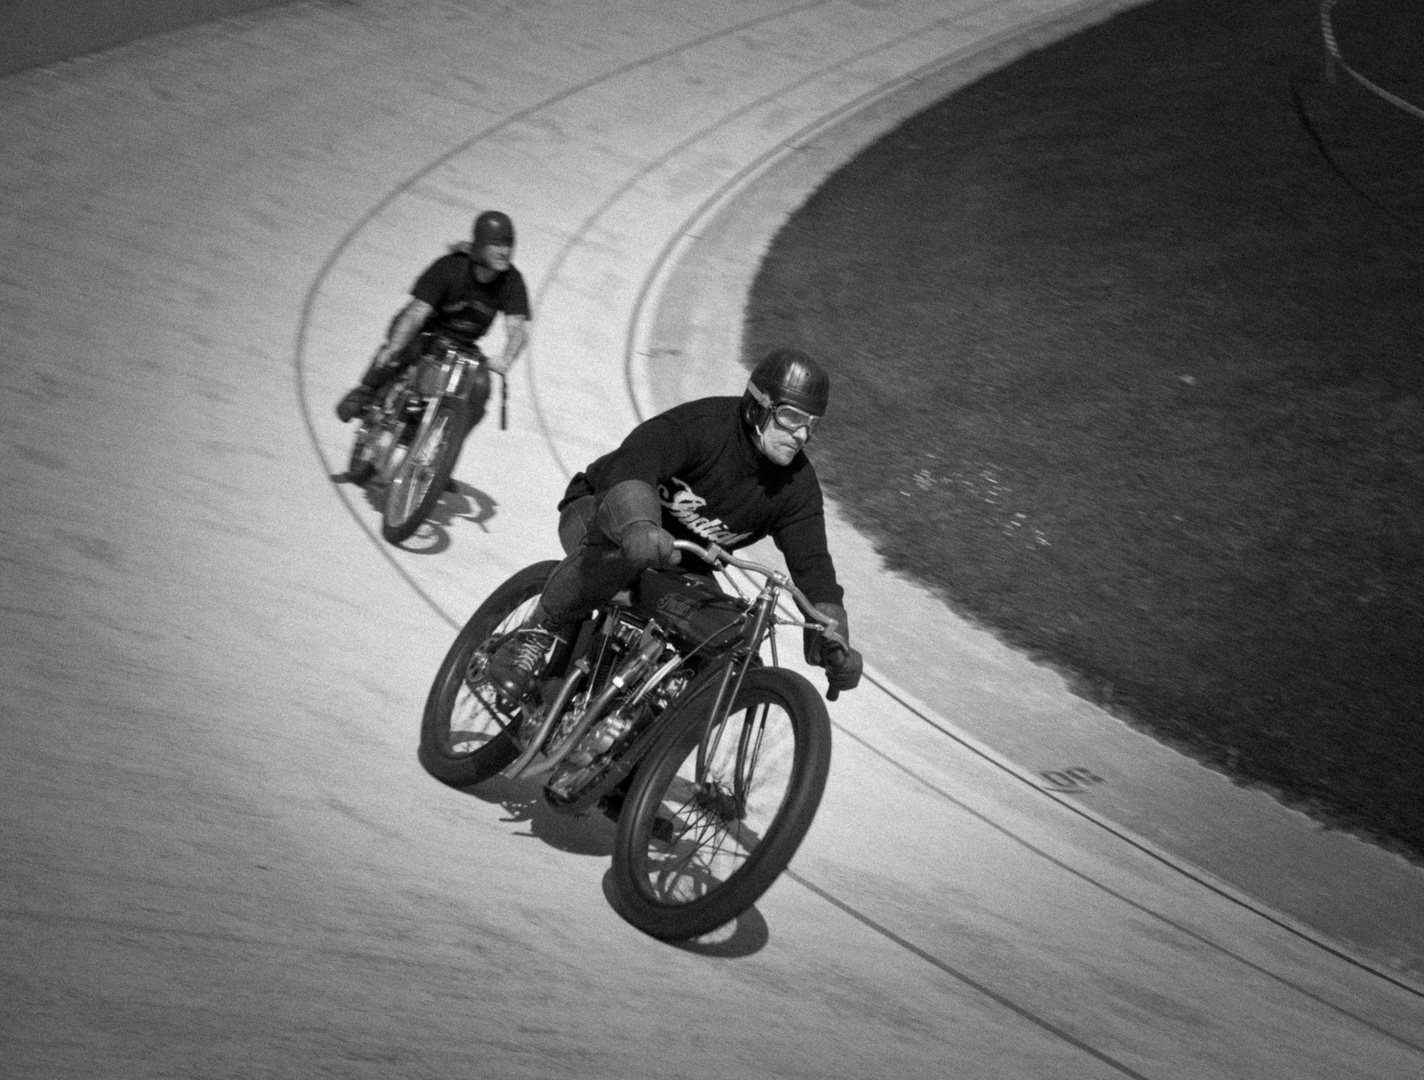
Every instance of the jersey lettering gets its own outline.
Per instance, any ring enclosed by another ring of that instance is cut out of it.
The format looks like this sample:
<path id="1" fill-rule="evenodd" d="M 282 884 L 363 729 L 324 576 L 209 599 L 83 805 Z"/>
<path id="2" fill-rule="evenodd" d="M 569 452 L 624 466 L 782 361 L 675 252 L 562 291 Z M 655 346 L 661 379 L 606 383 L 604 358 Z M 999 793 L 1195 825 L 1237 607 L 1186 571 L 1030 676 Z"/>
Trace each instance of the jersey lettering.
<path id="1" fill-rule="evenodd" d="M 670 478 L 681 490 L 671 493 L 666 486 L 659 486 L 659 496 L 661 504 L 674 518 L 695 535 L 707 541 L 729 548 L 751 536 L 750 532 L 737 533 L 730 530 L 720 518 L 709 518 L 699 512 L 706 504 L 706 499 L 699 496 L 687 484 L 676 477 Z"/>

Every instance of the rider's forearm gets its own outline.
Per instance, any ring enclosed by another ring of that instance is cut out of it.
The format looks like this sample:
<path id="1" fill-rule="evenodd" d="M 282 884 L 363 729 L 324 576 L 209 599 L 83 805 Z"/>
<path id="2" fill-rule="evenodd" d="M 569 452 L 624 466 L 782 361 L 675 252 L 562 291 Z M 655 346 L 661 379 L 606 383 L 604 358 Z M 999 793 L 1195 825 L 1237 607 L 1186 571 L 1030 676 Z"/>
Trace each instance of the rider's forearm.
<path id="1" fill-rule="evenodd" d="M 528 336 L 528 327 L 527 320 L 521 317 L 507 317 L 505 343 L 501 358 L 501 364 L 506 371 L 511 367 L 526 345 Z"/>
<path id="2" fill-rule="evenodd" d="M 391 329 L 390 334 L 382 350 L 386 361 L 398 354 L 406 347 L 419 331 L 433 311 L 431 305 L 417 299 L 412 299 L 396 320 Z"/>

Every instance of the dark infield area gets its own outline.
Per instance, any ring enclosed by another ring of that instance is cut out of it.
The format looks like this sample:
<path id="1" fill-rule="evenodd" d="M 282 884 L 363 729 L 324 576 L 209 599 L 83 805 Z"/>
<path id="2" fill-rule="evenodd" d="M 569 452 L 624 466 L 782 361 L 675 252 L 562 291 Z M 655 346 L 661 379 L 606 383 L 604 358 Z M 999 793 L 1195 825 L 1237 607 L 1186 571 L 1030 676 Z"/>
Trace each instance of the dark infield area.
<path id="1" fill-rule="evenodd" d="M 834 378 L 832 408 L 812 452 L 825 486 L 889 562 L 1016 647 L 1066 673 L 1081 694 L 1204 762 L 1318 817 L 1424 862 L 1424 194 L 1424 119 L 1386 101 L 1341 70 L 1329 81 L 1318 0 L 1157 0 L 994 73 L 905 123 L 828 180 L 776 236 L 748 302 L 746 358 L 791 343 L 823 357 Z M 1330 14 L 1345 63 L 1402 100 L 1424 107 L 1424 5 L 1410 0 L 1340 0 Z"/>

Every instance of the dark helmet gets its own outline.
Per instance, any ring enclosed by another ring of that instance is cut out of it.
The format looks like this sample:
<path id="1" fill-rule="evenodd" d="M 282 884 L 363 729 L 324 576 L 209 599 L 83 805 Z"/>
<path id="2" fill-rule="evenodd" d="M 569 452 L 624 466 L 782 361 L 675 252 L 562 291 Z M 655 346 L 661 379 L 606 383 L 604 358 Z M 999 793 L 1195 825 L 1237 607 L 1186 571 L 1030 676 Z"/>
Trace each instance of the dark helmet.
<path id="1" fill-rule="evenodd" d="M 514 246 L 514 229 L 512 221 L 508 215 L 500 211 L 488 210 L 478 215 L 475 219 L 473 227 L 473 245 L 477 250 L 487 245 Z"/>
<path id="2" fill-rule="evenodd" d="M 753 368 L 742 402 L 742 416 L 754 430 L 760 430 L 774 409 L 781 405 L 789 405 L 817 417 L 825 415 L 829 400 L 830 378 L 823 368 L 808 354 L 792 348 L 782 348 L 769 353 Z"/>

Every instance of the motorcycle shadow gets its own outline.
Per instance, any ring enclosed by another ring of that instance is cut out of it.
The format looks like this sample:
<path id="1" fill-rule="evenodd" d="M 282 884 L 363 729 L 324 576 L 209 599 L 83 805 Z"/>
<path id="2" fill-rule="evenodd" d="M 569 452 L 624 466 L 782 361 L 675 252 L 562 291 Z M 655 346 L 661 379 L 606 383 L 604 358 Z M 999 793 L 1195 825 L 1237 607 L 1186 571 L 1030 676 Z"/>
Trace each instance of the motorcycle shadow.
<path id="1" fill-rule="evenodd" d="M 769 942 L 769 927 L 761 913 L 753 906 L 740 914 L 735 920 L 698 938 L 680 941 L 667 941 L 663 943 L 679 950 L 710 958 L 723 959 L 744 958 L 760 951 Z M 602 888 L 606 900 L 615 912 L 622 913 L 611 868 L 602 878 Z"/>
<path id="2" fill-rule="evenodd" d="M 538 839 L 561 851 L 572 854 L 605 857 L 612 856 L 615 824 L 597 809 L 577 816 L 556 812 L 544 799 L 541 782 L 530 780 L 511 780 L 498 776 L 463 791 L 488 803 L 499 804 L 508 815 L 503 821 L 514 824 L 527 822 L 529 826 L 528 836 Z"/>
<path id="3" fill-rule="evenodd" d="M 511 780 L 497 776 L 477 785 L 460 790 L 485 802 L 501 806 L 508 816 L 500 820 L 513 824 L 528 823 L 530 832 L 521 834 L 539 840 L 565 853 L 610 859 L 613 852 L 616 824 L 600 811 L 594 810 L 577 816 L 555 812 L 544 799 L 541 782 L 534 780 Z M 664 943 L 681 950 L 716 959 L 734 959 L 747 957 L 761 951 L 769 941 L 769 926 L 754 905 L 731 922 L 700 938 Z M 603 875 L 602 889 L 613 911 L 621 911 L 611 869 Z"/>
<path id="4" fill-rule="evenodd" d="M 436 555 L 448 550 L 453 542 L 451 531 L 456 522 L 469 522 L 488 532 L 487 522 L 496 515 L 498 502 L 487 493 L 468 484 L 453 479 L 431 513 L 412 536 L 398 546 L 403 550 L 418 555 Z M 379 515 L 382 511 L 384 499 L 384 487 L 368 484 L 363 487 L 363 494 L 368 505 Z"/>

